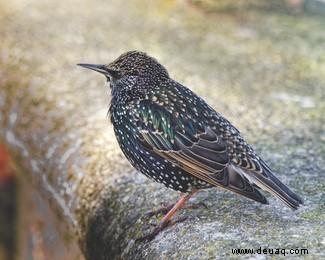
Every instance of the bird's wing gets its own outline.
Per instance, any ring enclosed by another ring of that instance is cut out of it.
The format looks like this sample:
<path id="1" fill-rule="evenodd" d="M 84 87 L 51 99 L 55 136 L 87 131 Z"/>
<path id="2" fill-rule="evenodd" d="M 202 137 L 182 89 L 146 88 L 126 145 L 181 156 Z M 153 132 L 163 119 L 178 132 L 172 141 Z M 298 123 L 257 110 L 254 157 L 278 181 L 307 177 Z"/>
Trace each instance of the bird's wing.
<path id="1" fill-rule="evenodd" d="M 174 139 L 168 140 L 164 134 L 157 132 L 145 131 L 141 131 L 142 137 L 142 143 L 146 143 L 153 151 L 186 171 L 201 180 L 214 185 L 220 185 L 219 182 L 223 182 L 225 180 L 217 180 L 211 176 L 213 175 L 217 175 L 226 167 L 229 162 L 229 158 L 227 152 L 227 150 L 222 141 L 208 129 L 206 132 L 195 135 L 190 134 L 188 131 L 183 132 L 175 131 L 174 134 Z"/>
<path id="2" fill-rule="evenodd" d="M 138 123 L 138 132 L 139 130 L 138 140 L 143 147 L 150 150 L 176 165 L 194 176 L 198 179 L 214 186 L 218 186 L 263 203 L 267 203 L 265 198 L 250 182 L 250 181 L 232 167 L 231 168 L 230 158 L 227 145 L 211 128 L 200 121 L 182 116 L 176 116 L 166 111 L 163 107 L 153 105 L 147 110 L 155 112 L 139 115 Z"/>
<path id="3" fill-rule="evenodd" d="M 146 114 L 145 113 L 139 114 L 138 127 L 139 134 L 138 139 L 143 146 L 183 169 L 201 180 L 214 185 L 221 185 L 212 176 L 221 172 L 229 164 L 229 158 L 226 145 L 212 130 L 201 123 L 197 122 L 185 117 L 177 117 L 167 111 L 162 107 L 157 105 L 151 105 L 148 110 L 154 112 Z"/>

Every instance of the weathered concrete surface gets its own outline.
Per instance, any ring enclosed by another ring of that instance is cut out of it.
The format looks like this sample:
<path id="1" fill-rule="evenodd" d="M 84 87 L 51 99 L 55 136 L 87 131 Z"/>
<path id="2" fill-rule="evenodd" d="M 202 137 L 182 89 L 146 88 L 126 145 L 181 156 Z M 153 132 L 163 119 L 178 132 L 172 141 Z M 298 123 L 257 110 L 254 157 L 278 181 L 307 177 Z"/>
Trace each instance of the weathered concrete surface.
<path id="1" fill-rule="evenodd" d="M 65 239 L 63 244 L 73 249 L 77 239 L 84 254 L 90 259 L 163 259 L 167 258 L 184 259 L 235 257 L 230 251 L 234 248 L 258 248 L 306 249 L 312 258 L 324 256 L 324 183 L 323 172 L 325 164 L 324 105 L 325 91 L 324 18 L 292 13 L 263 5 L 234 12 L 215 10 L 213 6 L 174 1 L 51 1 L 14 1 L 0 3 L 1 30 L 0 75 L 0 137 L 7 146 L 21 173 L 48 204 L 57 220 L 52 222 Z M 105 63 L 114 59 L 121 53 L 131 49 L 145 50 L 167 67 L 173 77 L 198 93 L 236 125 L 248 140 L 267 160 L 281 179 L 305 199 L 306 205 L 294 213 L 270 196 L 271 205 L 264 206 L 217 189 L 200 192 L 193 201 L 204 201 L 209 209 L 185 210 L 180 213 L 190 215 L 187 221 L 167 229 L 152 242 L 136 244 L 135 239 L 148 231 L 153 220 L 142 218 L 142 214 L 163 202 L 169 202 L 178 198 L 178 194 L 146 179 L 131 168 L 119 150 L 106 116 L 109 93 L 104 78 L 74 65 L 81 62 Z M 75 258 L 80 257 L 80 252 L 75 252 Z"/>

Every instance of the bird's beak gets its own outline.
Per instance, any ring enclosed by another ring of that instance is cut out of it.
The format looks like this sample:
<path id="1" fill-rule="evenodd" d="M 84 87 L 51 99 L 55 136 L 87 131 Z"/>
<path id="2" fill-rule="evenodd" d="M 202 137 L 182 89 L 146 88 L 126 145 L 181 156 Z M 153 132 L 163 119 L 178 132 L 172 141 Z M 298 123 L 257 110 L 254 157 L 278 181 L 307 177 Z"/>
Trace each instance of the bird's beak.
<path id="1" fill-rule="evenodd" d="M 105 75 L 106 76 L 111 76 L 105 65 L 89 64 L 78 64 L 76 65 L 81 66 L 85 68 L 93 70 Z"/>

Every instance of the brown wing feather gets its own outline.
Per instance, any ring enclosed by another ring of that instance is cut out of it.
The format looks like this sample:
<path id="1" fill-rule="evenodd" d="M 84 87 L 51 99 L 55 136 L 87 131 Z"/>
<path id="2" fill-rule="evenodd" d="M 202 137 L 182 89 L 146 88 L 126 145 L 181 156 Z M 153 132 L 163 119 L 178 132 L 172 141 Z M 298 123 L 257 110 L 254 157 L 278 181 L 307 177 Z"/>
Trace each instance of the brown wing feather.
<path id="1" fill-rule="evenodd" d="M 174 149 L 172 151 L 166 144 L 163 148 L 162 144 L 165 143 L 158 140 L 164 139 L 161 134 L 146 131 L 142 131 L 143 140 L 147 141 L 145 147 L 151 146 L 154 152 L 169 161 L 175 164 L 198 179 L 214 186 L 217 186 L 262 203 L 267 204 L 267 201 L 263 195 L 243 176 L 229 164 L 229 158 L 226 144 L 210 129 L 208 127 L 205 132 L 197 136 L 196 141 L 190 143 L 191 139 L 187 138 L 185 143 L 190 145 L 185 145 L 177 136 L 176 132 L 173 144 Z M 182 134 L 181 136 L 187 136 Z"/>

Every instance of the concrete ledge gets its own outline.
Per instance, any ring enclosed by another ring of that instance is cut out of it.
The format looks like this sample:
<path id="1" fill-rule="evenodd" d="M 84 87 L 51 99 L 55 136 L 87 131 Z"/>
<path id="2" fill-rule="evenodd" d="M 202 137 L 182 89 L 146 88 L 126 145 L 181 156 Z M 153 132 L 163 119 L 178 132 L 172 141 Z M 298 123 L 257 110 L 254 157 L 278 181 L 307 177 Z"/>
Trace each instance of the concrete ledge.
<path id="1" fill-rule="evenodd" d="M 299 25 L 299 18 L 263 14 L 244 13 L 240 16 L 205 16 L 203 12 L 181 2 L 148 2 L 108 1 L 104 2 L 70 1 L 36 1 L 26 3 L 16 0 L 1 4 L 0 13 L 2 18 L 0 52 L 0 139 L 8 149 L 14 161 L 26 192 L 20 198 L 25 214 L 33 211 L 26 202 L 27 194 L 34 194 L 29 198 L 40 213 L 40 222 L 49 228 L 39 229 L 39 239 L 54 247 L 43 251 L 47 259 L 56 259 L 58 251 L 64 259 L 193 259 L 236 258 L 231 249 L 259 248 L 308 249 L 310 258 L 323 255 L 324 216 L 322 195 L 324 191 L 323 168 L 324 164 L 322 91 L 324 85 L 323 68 L 317 59 L 323 50 L 314 47 L 321 34 L 319 19 L 311 18 Z M 188 85 L 233 122 L 266 158 L 282 180 L 305 199 L 307 205 L 294 212 L 285 208 L 280 202 L 270 197 L 271 206 L 264 206 L 217 189 L 200 192 L 193 201 L 204 201 L 209 209 L 183 210 L 179 214 L 188 214 L 188 220 L 166 230 L 150 243 L 135 243 L 135 239 L 145 234 L 158 219 L 145 219 L 141 215 L 165 202 L 171 202 L 178 198 L 178 194 L 146 179 L 132 169 L 119 150 L 106 115 L 109 91 L 103 78 L 74 66 L 81 62 L 108 62 L 124 51 L 131 49 L 145 50 L 156 57 L 169 69 L 174 78 Z M 51 240 L 51 229 L 56 238 Z M 286 37 L 290 31 L 293 39 Z M 310 28 L 305 23 L 314 24 Z"/>

